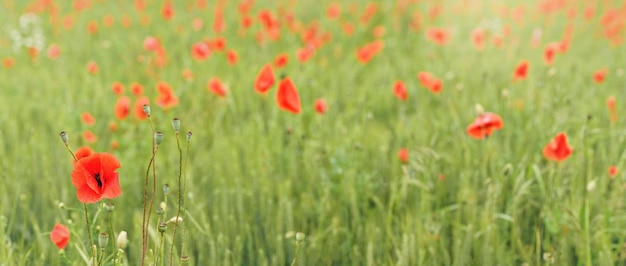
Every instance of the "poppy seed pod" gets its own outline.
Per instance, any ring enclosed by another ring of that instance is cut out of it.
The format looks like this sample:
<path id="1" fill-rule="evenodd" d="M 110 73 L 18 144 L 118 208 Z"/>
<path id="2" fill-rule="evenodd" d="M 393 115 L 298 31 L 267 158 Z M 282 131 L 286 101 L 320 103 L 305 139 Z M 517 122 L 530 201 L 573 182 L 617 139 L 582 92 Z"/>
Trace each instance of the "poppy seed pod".
<path id="1" fill-rule="evenodd" d="M 176 118 L 175 117 L 172 121 L 172 126 L 176 134 L 177 132 L 177 135 L 180 129 L 181 124 L 180 119 Z"/>
<path id="2" fill-rule="evenodd" d="M 154 133 L 155 143 L 157 146 L 161 144 L 163 140 L 164 135 L 163 134 L 162 132 L 156 132 Z"/>
<path id="3" fill-rule="evenodd" d="M 144 106 L 143 104 L 143 110 L 145 114 L 146 114 L 149 118 L 151 114 L 151 110 L 149 105 L 145 104 Z"/>
<path id="4" fill-rule="evenodd" d="M 98 237 L 98 243 L 100 248 L 105 248 L 107 246 L 109 237 L 107 233 L 100 233 Z"/>
<path id="5" fill-rule="evenodd" d="M 192 137 L 192 132 L 190 131 L 188 131 L 186 135 L 187 142 L 188 141 L 190 141 Z"/>
<path id="6" fill-rule="evenodd" d="M 59 133 L 60 138 L 61 138 L 65 145 L 66 144 L 67 146 L 68 142 L 68 136 L 67 132 L 63 131 Z"/>

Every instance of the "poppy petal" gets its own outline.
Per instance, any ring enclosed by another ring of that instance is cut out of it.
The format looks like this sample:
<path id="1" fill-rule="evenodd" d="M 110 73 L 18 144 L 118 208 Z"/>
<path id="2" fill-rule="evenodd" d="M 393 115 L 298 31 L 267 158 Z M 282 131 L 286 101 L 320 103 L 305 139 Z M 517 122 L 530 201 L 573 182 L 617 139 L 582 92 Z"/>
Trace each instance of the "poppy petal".
<path id="1" fill-rule="evenodd" d="M 296 114 L 300 113 L 301 109 L 301 104 L 300 100 L 299 95 L 294 84 L 289 77 L 285 79 L 280 81 L 277 91 L 276 95 L 276 99 L 278 106 L 282 109 L 290 112 Z"/>

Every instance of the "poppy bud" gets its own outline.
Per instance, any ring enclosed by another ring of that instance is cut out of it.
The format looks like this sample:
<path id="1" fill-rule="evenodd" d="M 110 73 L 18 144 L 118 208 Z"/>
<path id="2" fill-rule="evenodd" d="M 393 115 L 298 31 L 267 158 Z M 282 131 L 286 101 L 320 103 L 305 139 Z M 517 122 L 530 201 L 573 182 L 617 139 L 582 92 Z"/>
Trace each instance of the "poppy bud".
<path id="1" fill-rule="evenodd" d="M 67 144 L 68 146 L 68 136 L 67 132 L 63 131 L 59 133 L 59 135 L 66 146 Z"/>
<path id="2" fill-rule="evenodd" d="M 156 212 L 158 215 L 162 215 L 164 213 L 164 209 L 161 207 L 157 207 Z"/>
<path id="3" fill-rule="evenodd" d="M 176 118 L 175 117 L 172 121 L 172 126 L 176 134 L 178 134 L 178 133 L 180 129 L 180 119 Z"/>
<path id="4" fill-rule="evenodd" d="M 149 105 L 145 104 L 144 104 L 142 108 L 143 108 L 144 113 L 145 113 L 149 118 L 151 114 L 151 110 Z"/>
<path id="5" fill-rule="evenodd" d="M 295 236 L 296 241 L 299 242 L 303 241 L 305 237 L 305 234 L 301 232 L 297 232 Z"/>
<path id="6" fill-rule="evenodd" d="M 186 135 L 187 141 L 190 141 L 192 137 L 192 132 L 190 131 L 188 131 Z"/>
<path id="7" fill-rule="evenodd" d="M 115 208 L 115 203 L 111 202 L 106 202 L 108 203 L 104 203 L 104 209 L 109 212 L 112 212 Z"/>
<path id="8" fill-rule="evenodd" d="M 117 245 L 119 249 L 124 249 L 128 244 L 127 232 L 126 231 L 122 231 L 118 234 L 117 241 Z"/>
<path id="9" fill-rule="evenodd" d="M 163 140 L 163 136 L 164 137 L 162 132 L 156 132 L 154 133 L 155 143 L 157 146 L 161 144 Z"/>
<path id="10" fill-rule="evenodd" d="M 61 201 L 58 205 L 59 208 L 61 209 L 65 209 L 65 204 L 62 202 Z"/>
<path id="11" fill-rule="evenodd" d="M 167 228 L 167 224 L 164 222 L 162 222 L 158 224 L 158 230 L 160 233 L 164 233 L 165 232 Z"/>
<path id="12" fill-rule="evenodd" d="M 169 192 L 169 188 L 170 188 L 168 184 L 164 184 L 166 185 L 163 185 L 163 190 L 164 194 L 167 194 Z"/>
<path id="13" fill-rule="evenodd" d="M 476 104 L 475 106 L 475 110 L 478 115 L 480 115 L 484 113 L 484 109 L 482 105 L 480 104 Z"/>
<path id="14" fill-rule="evenodd" d="M 175 223 L 177 224 L 182 223 L 183 219 L 182 217 L 176 216 L 174 217 L 172 217 L 169 221 L 168 219 L 167 223 Z"/>
<path id="15" fill-rule="evenodd" d="M 101 233 L 100 235 L 99 233 L 98 241 L 99 247 L 103 249 L 107 246 L 109 237 L 107 233 Z"/>

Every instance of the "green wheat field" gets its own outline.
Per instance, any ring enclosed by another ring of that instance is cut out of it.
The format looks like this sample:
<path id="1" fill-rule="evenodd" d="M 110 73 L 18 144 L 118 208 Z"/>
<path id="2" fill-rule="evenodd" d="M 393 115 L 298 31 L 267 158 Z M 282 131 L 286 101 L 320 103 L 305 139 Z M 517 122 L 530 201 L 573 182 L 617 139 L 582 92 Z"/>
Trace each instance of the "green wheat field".
<path id="1" fill-rule="evenodd" d="M 0 0 L 0 265 L 588 265 L 626 265 L 626 257 L 626 113 L 626 75 L 626 5 L 623 1 L 543 0 L 520 1 L 474 0 L 315 1 L 279 0 Z M 83 202 L 74 183 L 77 167 L 102 152 L 117 158 L 120 195 L 107 196 L 96 191 L 116 187 L 110 174 L 98 166 L 84 178 L 98 198 L 93 202 Z M 155 154 L 154 132 L 162 132 L 163 140 Z M 174 118 L 181 119 L 178 136 L 171 125 Z M 67 147 L 58 135 L 66 131 Z M 75 163 L 68 148 L 80 156 Z M 80 155 L 88 146 L 94 154 Z M 147 120 L 143 104 L 151 109 Z"/>

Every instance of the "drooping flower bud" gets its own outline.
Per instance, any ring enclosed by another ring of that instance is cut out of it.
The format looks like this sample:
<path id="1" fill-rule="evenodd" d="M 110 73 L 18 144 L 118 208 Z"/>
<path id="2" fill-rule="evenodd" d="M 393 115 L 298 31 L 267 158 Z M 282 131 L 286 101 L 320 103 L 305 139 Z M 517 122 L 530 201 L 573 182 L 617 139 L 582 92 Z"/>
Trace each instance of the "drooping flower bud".
<path id="1" fill-rule="evenodd" d="M 68 136 L 67 132 L 63 131 L 62 130 L 59 134 L 60 138 L 61 138 L 65 145 L 68 145 Z"/>
<path id="2" fill-rule="evenodd" d="M 164 135 L 163 134 L 162 132 L 156 132 L 154 133 L 155 143 L 157 146 L 161 144 L 163 140 Z"/>

